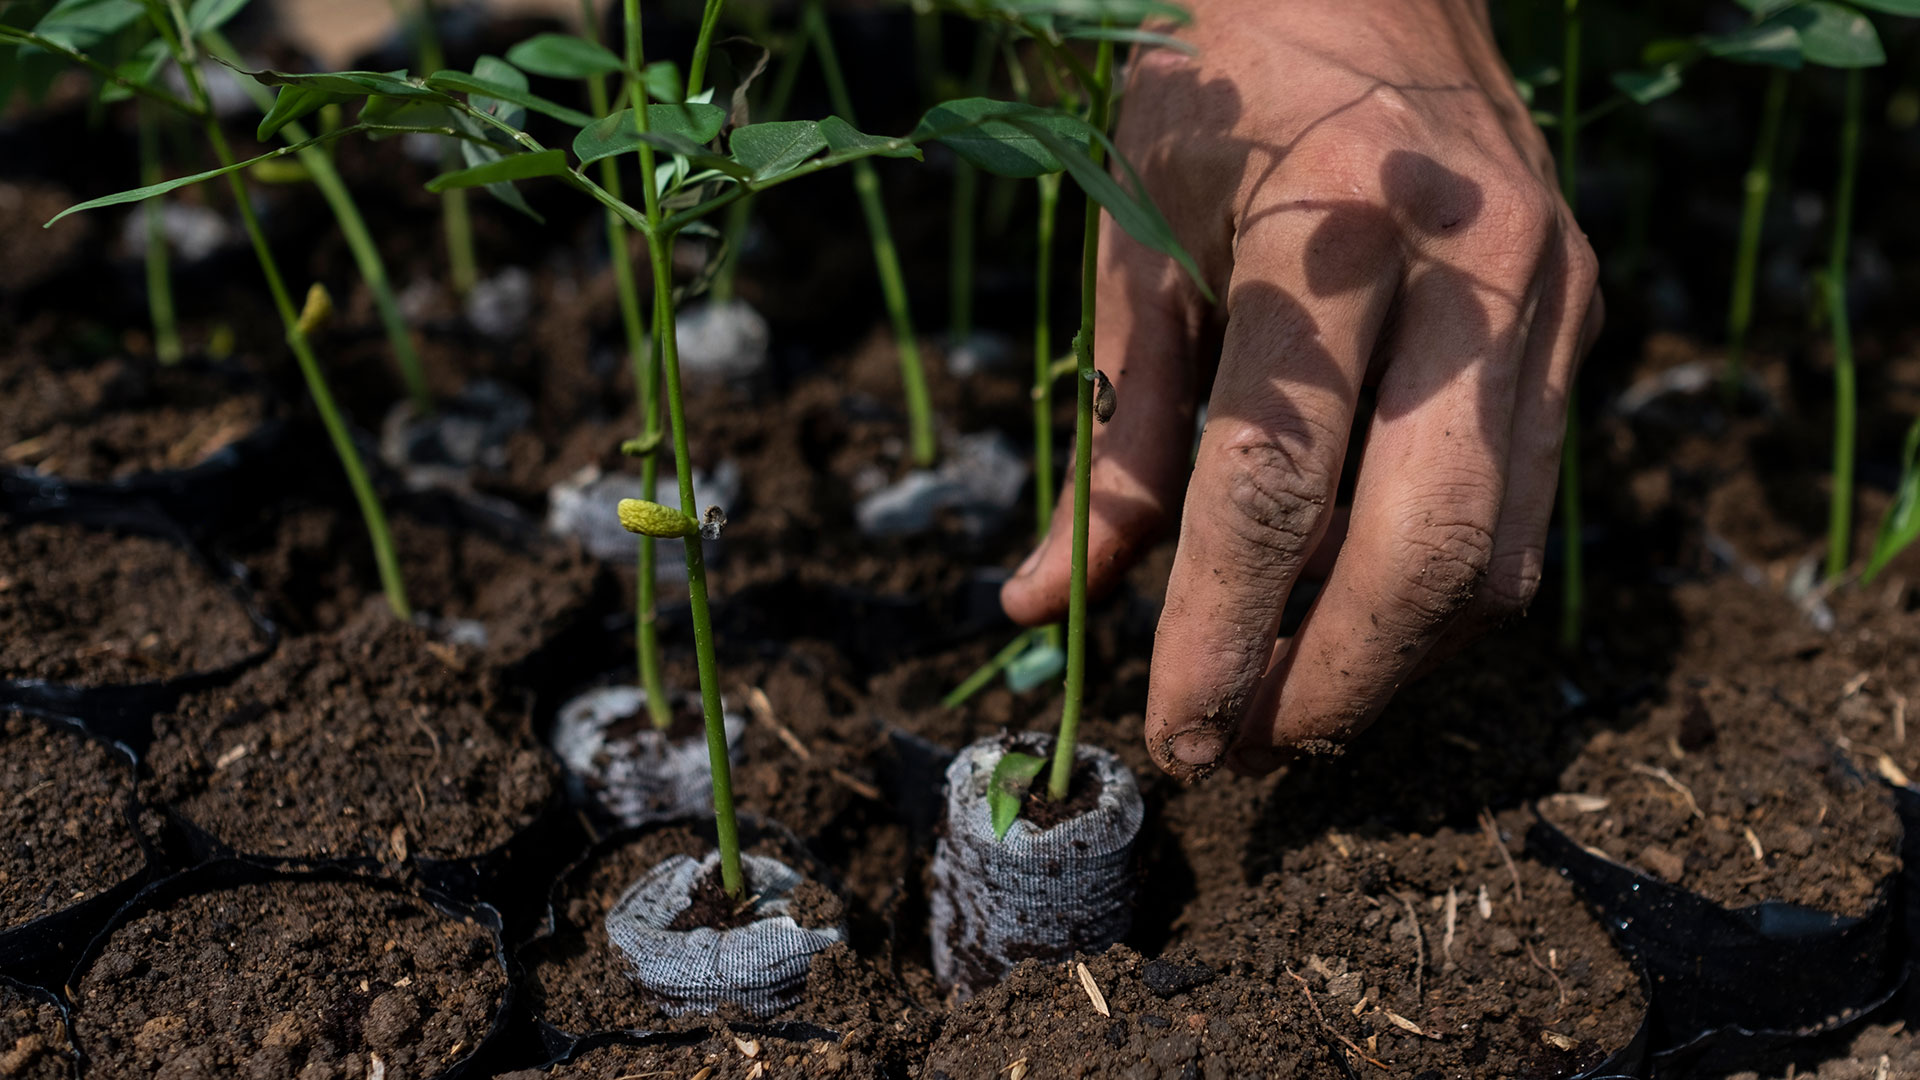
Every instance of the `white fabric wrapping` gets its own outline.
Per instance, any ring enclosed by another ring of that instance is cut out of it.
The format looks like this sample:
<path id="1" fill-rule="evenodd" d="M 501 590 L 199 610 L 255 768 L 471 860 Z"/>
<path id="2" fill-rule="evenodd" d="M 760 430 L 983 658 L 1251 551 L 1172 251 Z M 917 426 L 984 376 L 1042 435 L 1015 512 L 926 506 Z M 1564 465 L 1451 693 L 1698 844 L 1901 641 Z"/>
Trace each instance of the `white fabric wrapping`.
<path id="1" fill-rule="evenodd" d="M 948 768 L 946 819 L 932 863 L 931 942 L 934 971 L 943 984 L 957 987 L 962 999 L 999 981 L 1021 958 L 1055 959 L 1110 946 L 1130 928 L 1135 885 L 1131 853 L 1145 814 L 1132 772 L 1109 752 L 1082 744 L 1076 748 L 1076 761 L 1091 764 L 1103 785 L 1096 805 L 1087 812 L 1044 831 L 1023 817 L 1015 820 L 1003 839 L 995 838 L 987 795 L 993 771 L 1006 749 L 1006 739 L 994 736 L 964 748 Z M 1042 755 L 1050 750 L 1051 738 L 1021 736 L 1015 749 Z"/>
<path id="2" fill-rule="evenodd" d="M 673 740 L 645 722 L 646 693 L 642 688 L 624 685 L 597 688 L 572 699 L 561 707 L 552 734 L 553 748 L 565 765 L 584 781 L 588 796 L 627 826 L 707 816 L 712 810 L 712 791 L 708 750 L 704 734 Z M 740 741 L 745 729 L 744 719 L 732 713 L 722 713 L 731 760 L 738 764 Z M 612 736 L 607 729 L 636 715 L 643 718 L 638 729 Z"/>
<path id="3" fill-rule="evenodd" d="M 748 893 L 755 896 L 756 921 L 736 929 L 721 931 L 703 927 L 678 932 L 666 928 L 689 906 L 693 887 L 719 863 L 716 851 L 701 861 L 679 854 L 665 860 L 632 885 L 605 917 L 608 938 L 626 956 L 630 978 L 659 1000 L 669 1015 L 712 1010 L 726 1002 L 737 1003 L 763 1019 L 794 1003 L 801 994 L 813 955 L 843 939 L 841 928 L 803 928 L 788 914 L 791 891 L 803 881 L 800 875 L 776 859 L 752 855 L 742 855 Z"/>

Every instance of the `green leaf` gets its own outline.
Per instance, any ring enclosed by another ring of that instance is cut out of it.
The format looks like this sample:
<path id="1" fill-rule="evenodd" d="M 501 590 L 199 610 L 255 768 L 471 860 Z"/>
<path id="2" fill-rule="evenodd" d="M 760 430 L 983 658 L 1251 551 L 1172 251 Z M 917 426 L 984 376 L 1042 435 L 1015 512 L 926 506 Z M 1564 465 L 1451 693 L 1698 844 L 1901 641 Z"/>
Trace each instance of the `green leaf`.
<path id="1" fill-rule="evenodd" d="M 1655 71 L 1632 71 L 1615 73 L 1611 80 L 1616 88 L 1637 104 L 1647 105 L 1677 91 L 1683 85 L 1678 65 L 1670 65 Z"/>
<path id="2" fill-rule="evenodd" d="M 923 153 L 908 140 L 870 135 L 860 131 L 847 121 L 836 116 L 829 116 L 818 122 L 818 127 L 832 152 L 831 156 L 837 163 L 858 157 L 875 156 L 921 160 Z"/>
<path id="3" fill-rule="evenodd" d="M 537 222 L 544 224 L 544 218 L 532 208 L 511 181 L 502 180 L 485 184 L 484 190 L 499 202 Z M 470 169 L 492 168 L 507 158 L 510 154 L 492 146 L 464 140 L 459 143 L 462 157 Z M 456 116 L 455 120 L 472 122 L 466 116 Z M 564 153 L 557 150 L 546 153 Z"/>
<path id="4" fill-rule="evenodd" d="M 649 63 L 642 73 L 643 86 L 648 97 L 654 101 L 672 104 L 679 104 L 684 98 L 683 84 L 678 66 L 671 59 Z"/>
<path id="5" fill-rule="evenodd" d="M 1915 419 L 1907 434 L 1903 458 L 1904 464 L 1895 499 L 1882 521 L 1863 576 L 1863 581 L 1870 582 L 1895 557 L 1920 536 L 1920 419 Z"/>
<path id="6" fill-rule="evenodd" d="M 155 37 L 140 48 L 134 55 L 114 68 L 122 78 L 146 86 L 157 75 L 170 56 L 163 39 Z M 99 98 L 103 103 L 113 103 L 131 98 L 135 92 L 119 84 L 107 83 L 101 86 Z M 0 91 L 0 101 L 4 101 L 7 95 Z"/>
<path id="7" fill-rule="evenodd" d="M 489 55 L 481 55 L 476 61 L 473 72 L 475 78 L 524 93 L 528 90 L 528 82 L 525 74 L 502 59 Z M 524 128 L 526 109 L 509 101 L 478 95 L 470 95 L 469 103 L 474 108 L 492 115 L 508 127 L 519 130 Z"/>
<path id="8" fill-rule="evenodd" d="M 506 60 L 517 68 L 532 74 L 561 79 L 580 79 L 617 73 L 624 67 L 621 58 L 601 45 L 573 35 L 554 33 L 542 33 L 516 44 L 506 52 Z"/>
<path id="9" fill-rule="evenodd" d="M 69 207 L 47 221 L 43 227 L 49 227 L 69 215 L 93 209 L 142 201 L 233 172 L 248 168 L 262 162 L 294 153 L 319 143 L 355 132 L 358 127 L 347 127 L 268 152 L 258 156 L 210 170 L 104 196 Z"/>
<path id="10" fill-rule="evenodd" d="M 763 180 L 792 170 L 830 145 L 815 121 L 782 121 L 748 125 L 734 130 L 729 137 L 729 148 L 734 160 L 748 170 L 754 180 Z"/>
<path id="11" fill-rule="evenodd" d="M 1664 38 L 1649 42 L 1642 50 L 1640 62 L 1649 67 L 1659 67 L 1671 64 L 1688 64 L 1699 58 L 1705 51 L 1701 41 L 1694 39 Z"/>
<path id="12" fill-rule="evenodd" d="M 1010 662 L 1005 668 L 1005 681 L 1010 690 L 1018 694 L 1024 694 L 1061 674 L 1065 665 L 1065 653 L 1058 647 L 1041 641 Z"/>
<path id="13" fill-rule="evenodd" d="M 1059 135 L 1057 131 L 1031 117 L 1012 116 L 1006 122 L 1024 130 L 1040 142 L 1064 164 L 1066 170 L 1089 197 L 1099 202 L 1125 231 L 1137 241 L 1172 258 L 1185 269 L 1200 291 L 1211 301 L 1214 297 L 1192 257 L 1178 241 L 1168 223 L 1144 192 L 1144 186 L 1137 174 L 1104 134 L 1089 128 L 1127 175 L 1132 189 L 1125 188 L 1104 168 L 1092 161 L 1082 146 Z"/>
<path id="14" fill-rule="evenodd" d="M 1778 21 L 1797 29 L 1804 58 L 1808 62 L 1834 68 L 1856 68 L 1878 66 L 1885 62 L 1885 54 L 1872 23 L 1863 13 L 1827 0 L 1812 0 L 1806 4 L 1789 9 L 1778 16 Z"/>
<path id="15" fill-rule="evenodd" d="M 196 37 L 206 31 L 220 28 L 240 13 L 249 0 L 194 0 L 188 11 L 187 18 L 190 34 Z"/>
<path id="16" fill-rule="evenodd" d="M 1920 0 L 1852 0 L 1858 6 L 1896 16 L 1920 17 Z"/>
<path id="17" fill-rule="evenodd" d="M 914 142 L 939 141 L 972 165 L 994 174 L 1016 178 L 1030 178 L 1063 170 L 1063 162 L 1025 126 L 1013 124 L 1011 117 L 1025 117 L 1030 124 L 1051 131 L 1063 140 L 1076 142 L 1083 155 L 1088 142 L 1086 122 L 1067 114 L 1022 103 L 980 98 L 970 98 L 941 103 L 926 113 L 911 136 Z"/>
<path id="18" fill-rule="evenodd" d="M 707 104 L 664 104 L 648 106 L 647 114 L 649 133 L 666 133 L 676 135 L 697 146 L 708 142 L 717 136 L 726 119 L 726 110 Z M 583 164 L 637 150 L 641 142 L 631 109 L 623 109 L 588 125 L 574 139 L 573 150 Z"/>
<path id="19" fill-rule="evenodd" d="M 1762 25 L 1749 27 L 1723 34 L 1706 36 L 1696 39 L 1700 47 L 1710 56 L 1737 62 L 1768 65 L 1797 70 L 1803 63 L 1800 35 L 1797 29 L 1780 21 L 1771 21 Z"/>
<path id="20" fill-rule="evenodd" d="M 1073 28 L 1062 32 L 1061 36 L 1066 39 L 1101 40 L 1148 45 L 1167 48 L 1190 56 L 1198 54 L 1198 48 L 1191 43 L 1164 33 L 1133 28 L 1119 27 L 1088 26 Z"/>
<path id="21" fill-rule="evenodd" d="M 565 150 L 554 149 L 537 152 L 504 155 L 495 160 L 436 176 L 427 182 L 426 189 L 436 193 L 452 188 L 466 188 L 562 174 L 568 170 Z M 474 147 L 485 152 L 487 147 Z"/>
<path id="22" fill-rule="evenodd" d="M 32 28 L 37 34 L 79 52 L 88 52 L 102 40 L 126 28 L 144 16 L 145 8 L 135 0 L 59 0 Z"/>
<path id="23" fill-rule="evenodd" d="M 289 73 L 272 70 L 253 72 L 234 68 L 266 86 L 299 86 L 340 95 L 342 100 L 371 95 L 380 95 L 412 101 L 446 104 L 452 104 L 454 100 L 445 94 L 410 81 L 403 69 L 391 72 L 348 71 L 317 73 Z"/>
<path id="24" fill-rule="evenodd" d="M 1166 0 L 993 0 L 993 6 L 1019 16 L 1042 16 L 1112 23 L 1120 25 L 1136 25 L 1149 19 L 1159 19 L 1183 26 L 1192 20 L 1187 9 Z"/>
<path id="25" fill-rule="evenodd" d="M 1754 15 L 1757 20 L 1763 20 L 1777 13 L 1802 1 L 1803 0 L 1738 0 L 1739 4 Z"/>
<path id="26" fill-rule="evenodd" d="M 480 109 L 482 99 L 492 99 L 512 103 L 561 121 L 572 126 L 584 128 L 594 123 L 594 119 L 586 114 L 563 106 L 520 88 L 456 71 L 441 71 L 429 76 L 425 82 L 428 87 L 436 91 L 468 93 L 471 104 Z"/>
<path id="27" fill-rule="evenodd" d="M 990 779 L 987 795 L 993 828 L 997 839 L 1003 839 L 1013 823 L 1018 817 L 1028 788 L 1046 764 L 1046 758 L 1016 752 L 1005 752 L 997 763 Z"/>
<path id="28" fill-rule="evenodd" d="M 343 103 L 353 99 L 349 96 L 302 86 L 282 86 L 271 107 L 263 118 L 256 131 L 257 140 L 264 142 L 287 125 L 330 104 Z"/>

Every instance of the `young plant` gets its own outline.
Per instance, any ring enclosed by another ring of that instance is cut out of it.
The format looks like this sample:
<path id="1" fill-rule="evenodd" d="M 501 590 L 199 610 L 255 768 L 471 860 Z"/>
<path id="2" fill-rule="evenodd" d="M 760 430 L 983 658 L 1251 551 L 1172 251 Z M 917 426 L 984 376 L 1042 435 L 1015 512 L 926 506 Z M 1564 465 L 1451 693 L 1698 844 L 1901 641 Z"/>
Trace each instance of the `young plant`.
<path id="1" fill-rule="evenodd" d="M 467 190 L 456 188 L 441 192 L 442 226 L 448 257 L 449 283 L 457 296 L 465 297 L 477 283 L 478 275 Z M 423 69 L 430 71 L 445 69 L 444 54 L 440 43 L 431 0 L 420 0 L 413 22 L 416 36 L 416 51 Z M 459 165 L 460 147 L 450 142 L 445 148 L 443 167 L 451 169 Z M 404 9 L 396 2 L 395 11 L 404 15 Z"/>
<path id="2" fill-rule="evenodd" d="M 176 0 L 144 10 L 153 35 L 131 61 L 114 68 L 87 55 L 78 45 L 103 41 L 108 33 L 136 33 L 141 10 L 130 5 L 77 18 L 76 12 L 89 7 L 86 0 L 63 0 L 30 29 L 0 25 L 0 44 L 33 47 L 90 70 L 126 92 L 159 102 L 200 123 L 220 168 L 99 198 L 70 207 L 45 223 L 49 226 L 70 214 L 94 208 L 142 201 L 206 179 L 225 176 L 284 328 L 285 335 L 358 502 L 374 548 L 376 563 L 390 608 L 402 619 L 411 615 L 385 515 L 308 341 L 323 305 L 316 306 L 310 294 L 307 314 L 296 309 L 238 173 L 249 165 L 293 153 L 318 139 L 237 163 L 213 114 L 210 97 L 198 66 L 200 51 L 195 35 L 213 30 L 241 9 L 244 0 L 197 0 L 189 9 Z M 190 100 L 182 100 L 154 85 L 162 65 L 170 57 L 177 65 L 189 90 Z M 102 20 L 114 26 L 105 31 Z"/>
<path id="3" fill-rule="evenodd" d="M 146 247 L 144 261 L 150 320 L 153 327 L 156 359 L 163 365 L 178 363 L 185 354 L 179 335 L 173 299 L 167 240 L 164 228 L 161 204 L 151 201 L 144 208 Z M 159 149 L 159 125 L 155 106 L 142 100 L 136 104 L 142 182 L 155 183 L 163 179 Z"/>

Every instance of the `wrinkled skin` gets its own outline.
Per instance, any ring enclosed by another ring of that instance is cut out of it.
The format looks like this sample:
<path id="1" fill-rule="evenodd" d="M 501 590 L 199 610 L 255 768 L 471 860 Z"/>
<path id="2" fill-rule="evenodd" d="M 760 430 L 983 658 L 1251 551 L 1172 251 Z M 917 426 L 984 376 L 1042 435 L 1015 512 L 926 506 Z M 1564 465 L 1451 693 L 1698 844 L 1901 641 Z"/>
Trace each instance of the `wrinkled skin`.
<path id="1" fill-rule="evenodd" d="M 1221 303 L 1212 306 L 1172 262 L 1103 224 L 1095 350 L 1117 391 L 1118 413 L 1094 436 L 1090 582 L 1108 588 L 1178 515 L 1179 541 L 1154 651 L 1145 734 L 1155 760 L 1174 775 L 1194 779 L 1222 765 L 1267 772 L 1296 753 L 1344 742 L 1370 723 L 1405 680 L 1530 604 L 1541 579 L 1570 383 L 1601 321 L 1594 254 L 1558 192 L 1550 150 L 1514 92 L 1479 0 L 1197 0 L 1192 24 L 1178 32 L 1198 55 L 1160 49 L 1134 57 L 1120 106 L 1117 140 Z M 1063 618 L 1068 595 L 1072 490 L 1066 490 L 1050 534 L 1002 591 L 1008 614 L 1030 626 Z M 1295 635 L 1276 637 L 1287 596 L 1304 572 L 1326 583 Z M 1363 440 L 1350 508 L 1334 506 L 1351 440 Z M 1193 424 L 1204 393 L 1208 419 L 1190 472 Z M 1373 388 L 1373 413 L 1355 427 L 1363 387 Z"/>

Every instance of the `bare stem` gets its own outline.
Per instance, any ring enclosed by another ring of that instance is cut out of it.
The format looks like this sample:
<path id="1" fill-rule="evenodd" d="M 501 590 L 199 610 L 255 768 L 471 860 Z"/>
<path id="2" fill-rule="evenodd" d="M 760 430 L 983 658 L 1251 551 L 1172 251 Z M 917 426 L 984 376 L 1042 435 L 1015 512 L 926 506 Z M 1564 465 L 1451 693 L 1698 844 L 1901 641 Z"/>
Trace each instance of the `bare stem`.
<path id="1" fill-rule="evenodd" d="M 172 291 L 168 249 L 161 201 L 153 198 L 143 208 L 146 232 L 145 268 L 149 310 L 155 338 L 155 355 L 160 364 L 167 365 L 178 363 L 185 355 L 178 332 Z M 142 183 L 148 185 L 158 184 L 163 179 L 159 152 L 158 120 L 149 101 L 136 102 Z"/>
<path id="2" fill-rule="evenodd" d="M 1847 305 L 1848 260 L 1861 119 L 1863 80 L 1861 69 L 1854 68 L 1847 71 L 1845 109 L 1840 138 L 1840 172 L 1836 189 L 1832 240 L 1825 292 L 1833 344 L 1835 401 L 1833 469 L 1825 574 L 1829 580 L 1842 575 L 1850 560 L 1857 397 L 1856 376 Z"/>
<path id="3" fill-rule="evenodd" d="M 1038 219 L 1035 300 L 1033 407 L 1036 541 L 1043 541 L 1050 529 L 1056 495 L 1053 468 L 1053 391 L 1051 329 L 1051 283 L 1055 233 L 1061 178 L 1058 173 L 1038 177 Z M 1062 647 L 1062 631 L 1057 623 L 1044 628 L 1047 641 L 1054 648 Z"/>
<path id="4" fill-rule="evenodd" d="M 1723 388 L 1729 405 L 1736 399 L 1743 373 L 1745 348 L 1751 321 L 1760 242 L 1772 185 L 1773 168 L 1789 82 L 1787 70 L 1775 68 L 1771 74 L 1752 162 L 1744 178 L 1744 204 L 1728 313 L 1728 352 Z"/>

